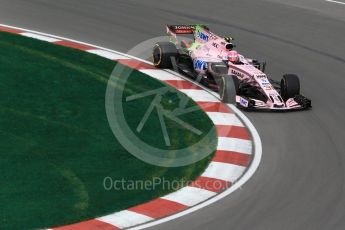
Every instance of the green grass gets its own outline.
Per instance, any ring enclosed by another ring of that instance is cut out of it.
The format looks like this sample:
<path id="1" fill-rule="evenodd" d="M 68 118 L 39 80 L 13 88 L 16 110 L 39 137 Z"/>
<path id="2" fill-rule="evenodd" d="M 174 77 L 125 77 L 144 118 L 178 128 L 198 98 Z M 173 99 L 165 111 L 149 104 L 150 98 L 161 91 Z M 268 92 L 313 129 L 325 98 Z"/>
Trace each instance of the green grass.
<path id="1" fill-rule="evenodd" d="M 159 185 L 154 190 L 106 190 L 103 185 L 105 176 L 115 180 L 152 180 L 155 176 L 170 181 L 178 179 L 193 180 L 207 167 L 212 155 L 192 165 L 176 168 L 165 168 L 147 164 L 128 153 L 115 138 L 108 124 L 105 109 L 105 93 L 107 81 L 116 63 L 91 54 L 35 40 L 6 33 L 0 33 L 0 192 L 0 229 L 33 229 L 64 225 L 104 215 L 136 205 L 168 193 L 172 191 Z M 130 95 L 161 87 L 163 84 L 136 71 L 132 73 L 126 88 L 125 94 Z M 168 129 L 173 141 L 171 151 L 196 142 L 200 137 L 191 134 L 172 121 L 167 121 Z M 158 122 L 157 114 L 153 114 L 140 136 L 145 141 L 157 147 L 165 148 L 162 144 L 164 140 Z M 183 119 L 201 129 L 205 133 L 211 130 L 214 138 L 210 139 L 210 149 L 216 149 L 216 135 L 213 124 L 201 110 L 183 116 Z M 138 102 L 125 104 L 124 109 L 128 123 L 134 131 L 151 100 L 147 98 Z M 194 106 L 193 101 L 188 106 Z"/>

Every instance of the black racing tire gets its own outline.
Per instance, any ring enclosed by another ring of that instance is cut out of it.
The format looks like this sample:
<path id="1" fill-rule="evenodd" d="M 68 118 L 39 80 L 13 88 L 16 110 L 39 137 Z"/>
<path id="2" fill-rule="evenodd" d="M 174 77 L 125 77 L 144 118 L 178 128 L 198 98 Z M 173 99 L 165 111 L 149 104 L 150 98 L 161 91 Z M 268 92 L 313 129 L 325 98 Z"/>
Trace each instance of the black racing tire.
<path id="1" fill-rule="evenodd" d="M 300 94 L 300 82 L 298 76 L 293 74 L 285 74 L 282 79 L 281 82 L 281 95 L 284 101 L 289 100 L 287 99 L 292 98 Z"/>
<path id="2" fill-rule="evenodd" d="M 237 77 L 232 75 L 223 75 L 219 83 L 219 90 L 220 98 L 223 103 L 228 103 L 235 104 L 236 102 L 236 95 L 238 94 L 239 90 L 239 81 Z"/>
<path id="3" fill-rule="evenodd" d="M 169 42 L 157 42 L 153 48 L 153 54 L 152 52 L 153 60 L 153 65 L 159 68 L 172 68 L 172 62 L 171 60 L 172 56 L 176 60 L 178 56 L 178 51 L 176 47 L 173 43 Z"/>

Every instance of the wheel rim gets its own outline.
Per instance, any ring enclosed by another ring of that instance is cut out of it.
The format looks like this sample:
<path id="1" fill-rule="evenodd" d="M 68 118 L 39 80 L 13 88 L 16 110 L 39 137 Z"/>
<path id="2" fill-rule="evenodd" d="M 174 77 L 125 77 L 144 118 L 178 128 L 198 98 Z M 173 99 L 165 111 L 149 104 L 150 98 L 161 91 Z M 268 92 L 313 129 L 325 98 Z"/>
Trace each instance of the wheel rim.
<path id="1" fill-rule="evenodd" d="M 154 65 L 159 65 L 161 62 L 162 55 L 161 54 L 161 50 L 159 46 L 155 46 L 155 47 L 153 51 L 153 61 Z"/>

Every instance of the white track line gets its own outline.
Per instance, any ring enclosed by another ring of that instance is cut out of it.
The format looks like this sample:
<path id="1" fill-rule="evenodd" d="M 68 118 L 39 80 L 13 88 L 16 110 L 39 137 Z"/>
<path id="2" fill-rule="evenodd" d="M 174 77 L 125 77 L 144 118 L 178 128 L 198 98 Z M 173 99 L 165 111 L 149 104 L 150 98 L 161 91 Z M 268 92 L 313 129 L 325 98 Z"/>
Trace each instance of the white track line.
<path id="1" fill-rule="evenodd" d="M 181 81 L 184 80 L 171 74 L 167 72 L 162 70 L 154 70 L 147 69 L 143 70 L 140 70 L 140 72 L 144 73 L 156 79 L 163 81 L 174 80 L 179 80 Z"/>
<path id="2" fill-rule="evenodd" d="M 204 90 L 196 89 L 181 89 L 183 90 L 178 90 L 184 93 L 189 97 L 195 101 L 202 102 L 219 102 L 219 100 L 206 92 Z"/>
<path id="3" fill-rule="evenodd" d="M 218 137 L 218 143 L 217 150 L 230 151 L 231 151 L 248 154 L 251 155 L 252 153 L 253 148 L 252 147 L 252 143 L 250 140 L 246 140 L 237 138 L 223 137 Z"/>
<path id="4" fill-rule="evenodd" d="M 211 162 L 207 169 L 206 170 L 202 175 L 202 176 L 207 177 L 214 178 L 234 183 L 236 181 L 242 176 L 246 169 L 246 167 L 230 164 L 218 162 Z"/>
<path id="5" fill-rule="evenodd" d="M 85 51 L 87 52 L 98 55 L 99 56 L 109 59 L 113 60 L 118 59 L 124 59 L 124 56 L 122 55 L 116 54 L 116 53 L 103 50 L 97 49 L 91 49 L 93 50 L 89 50 Z"/>
<path id="6" fill-rule="evenodd" d="M 33 33 L 27 32 L 23 32 L 25 33 L 20 33 L 20 35 L 27 37 L 28 37 L 44 41 L 51 42 L 51 43 L 60 41 L 62 40 L 46 36 Z"/>
<path id="7" fill-rule="evenodd" d="M 122 211 L 98 218 L 96 219 L 98 220 L 115 226 L 121 228 L 128 228 L 128 227 L 144 223 L 150 221 L 154 220 L 153 218 L 134 212 L 126 210 Z"/>
<path id="8" fill-rule="evenodd" d="M 213 196 L 217 195 L 217 193 L 203 189 L 194 187 L 187 186 L 177 191 L 176 191 L 161 198 L 172 201 L 188 206 L 193 206 L 208 199 Z"/>
<path id="9" fill-rule="evenodd" d="M 242 122 L 238 119 L 237 118 L 235 114 L 230 113 L 212 112 L 207 112 L 207 114 L 211 119 L 215 125 L 227 125 L 238 126 L 243 127 L 243 126 Z"/>
<path id="10" fill-rule="evenodd" d="M 332 0 L 324 0 L 327 2 L 339 4 L 345 5 L 345 2 L 343 2 Z"/>

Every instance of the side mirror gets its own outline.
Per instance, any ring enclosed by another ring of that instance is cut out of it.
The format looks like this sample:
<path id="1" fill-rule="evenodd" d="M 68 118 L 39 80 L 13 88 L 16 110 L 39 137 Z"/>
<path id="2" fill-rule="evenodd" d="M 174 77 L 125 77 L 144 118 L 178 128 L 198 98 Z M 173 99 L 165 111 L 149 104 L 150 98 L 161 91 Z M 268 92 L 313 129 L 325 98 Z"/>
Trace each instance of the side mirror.
<path id="1" fill-rule="evenodd" d="M 235 45 L 231 43 L 227 43 L 225 46 L 226 49 L 228 50 L 232 50 L 235 46 Z"/>

